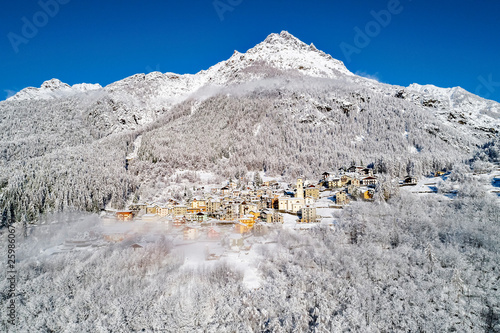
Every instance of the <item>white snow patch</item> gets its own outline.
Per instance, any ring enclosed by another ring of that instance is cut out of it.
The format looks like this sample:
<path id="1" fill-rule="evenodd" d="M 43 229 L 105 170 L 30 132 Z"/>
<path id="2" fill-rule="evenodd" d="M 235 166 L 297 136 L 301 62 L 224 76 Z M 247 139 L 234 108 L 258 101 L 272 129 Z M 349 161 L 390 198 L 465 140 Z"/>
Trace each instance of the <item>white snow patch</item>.
<path id="1" fill-rule="evenodd" d="M 134 148 L 133 152 L 129 154 L 126 158 L 129 159 L 134 159 L 138 157 L 138 152 L 141 146 L 142 142 L 142 135 L 139 135 L 135 140 L 133 144 Z"/>
<path id="2" fill-rule="evenodd" d="M 418 152 L 417 148 L 413 146 L 408 146 L 408 151 L 412 154 L 417 154 Z"/>
<path id="3" fill-rule="evenodd" d="M 250 250 L 242 250 L 238 252 L 229 251 L 218 243 L 206 241 L 207 242 L 197 241 L 198 242 L 186 243 L 181 243 L 176 247 L 176 251 L 179 251 L 185 255 L 185 262 L 179 269 L 184 270 L 195 269 L 205 267 L 212 267 L 217 264 L 219 260 L 224 261 L 238 270 L 242 271 L 244 275 L 242 283 L 247 289 L 255 289 L 259 287 L 261 283 L 261 278 L 258 272 L 258 267 L 260 259 L 253 246 Z M 224 255 L 218 260 L 206 260 L 206 253 L 214 254 L 219 256 Z"/>
<path id="4" fill-rule="evenodd" d="M 259 133 L 261 128 L 261 124 L 258 124 L 256 127 L 255 131 L 254 129 L 254 136 L 257 136 Z"/>

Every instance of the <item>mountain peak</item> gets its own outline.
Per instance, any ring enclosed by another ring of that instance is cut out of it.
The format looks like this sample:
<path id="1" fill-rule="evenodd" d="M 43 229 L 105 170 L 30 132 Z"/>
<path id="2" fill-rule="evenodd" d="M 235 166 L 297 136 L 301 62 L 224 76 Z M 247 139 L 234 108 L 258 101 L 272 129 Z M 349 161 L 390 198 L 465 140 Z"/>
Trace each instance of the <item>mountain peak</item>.
<path id="1" fill-rule="evenodd" d="M 279 37 L 285 40 L 296 41 L 302 42 L 300 40 L 291 34 L 287 31 L 283 30 L 279 35 Z"/>
<path id="2" fill-rule="evenodd" d="M 53 78 L 53 79 L 43 82 L 40 88 L 43 89 L 52 89 L 50 90 L 61 89 L 70 88 L 70 85 L 64 83 L 58 79 Z"/>
<path id="3" fill-rule="evenodd" d="M 313 44 L 309 45 L 305 43 L 286 31 L 279 33 L 271 33 L 264 41 L 247 51 L 246 55 L 255 60 L 261 60 L 269 64 L 274 67 L 284 70 L 295 69 L 302 73 L 310 76 L 336 78 L 342 75 L 352 75 L 341 61 L 335 59 L 331 56 L 316 48 Z"/>
<path id="4" fill-rule="evenodd" d="M 264 42 L 260 44 L 281 45 L 287 44 L 285 45 L 293 46 L 299 48 L 307 47 L 307 44 L 306 44 L 288 32 L 287 31 L 283 31 L 280 33 L 273 33 L 268 36 L 264 41 Z"/>
<path id="5" fill-rule="evenodd" d="M 72 86 L 57 79 L 53 78 L 54 79 L 48 80 L 43 82 L 40 88 L 28 87 L 22 90 L 7 100 L 25 100 L 32 99 L 37 100 L 41 99 L 44 100 L 65 97 L 76 94 L 86 92 L 93 90 L 97 90 L 103 88 L 98 84 L 88 84 L 84 83 L 80 84 L 76 84 Z"/>

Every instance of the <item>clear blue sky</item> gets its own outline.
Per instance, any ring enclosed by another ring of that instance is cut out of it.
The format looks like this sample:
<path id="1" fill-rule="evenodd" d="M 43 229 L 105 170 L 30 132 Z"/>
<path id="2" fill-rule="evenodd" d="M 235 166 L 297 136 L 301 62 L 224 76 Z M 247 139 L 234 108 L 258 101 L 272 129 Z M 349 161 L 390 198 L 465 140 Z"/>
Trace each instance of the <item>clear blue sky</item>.
<path id="1" fill-rule="evenodd" d="M 374 76 L 383 82 L 402 85 L 413 83 L 432 84 L 443 87 L 460 86 L 481 96 L 500 101 L 500 1 L 452 1 L 400 0 L 400 6 L 394 6 L 395 1 L 351 0 L 298 1 L 222 0 L 214 2 L 220 6 L 219 13 L 211 0 L 173 1 L 149 0 L 138 1 L 126 0 L 45 0 L 37 1 L 18 0 L 3 2 L 0 15 L 0 99 L 6 98 L 8 93 L 29 86 L 39 87 L 43 81 L 56 77 L 69 84 L 82 83 L 99 83 L 103 86 L 131 75 L 158 70 L 162 72 L 195 73 L 230 57 L 234 49 L 243 52 L 265 39 L 268 34 L 286 30 L 307 43 L 314 43 L 316 47 L 343 61 L 350 71 Z M 390 8 L 392 12 L 389 24 L 376 23 L 372 11 L 379 12 Z M 369 29 L 369 42 L 356 39 L 356 27 L 363 32 Z M 355 47 L 357 52 L 349 54 L 342 51 L 341 45 Z M 29 30 L 28 26 L 34 23 L 37 31 Z M 57 11 L 54 2 L 59 4 Z"/>

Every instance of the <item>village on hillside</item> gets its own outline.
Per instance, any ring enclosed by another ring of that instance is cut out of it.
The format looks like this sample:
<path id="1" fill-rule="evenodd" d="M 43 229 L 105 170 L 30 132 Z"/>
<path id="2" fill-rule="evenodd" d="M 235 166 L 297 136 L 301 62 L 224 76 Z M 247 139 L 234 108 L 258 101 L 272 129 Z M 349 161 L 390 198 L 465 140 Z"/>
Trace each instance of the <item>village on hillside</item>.
<path id="1" fill-rule="evenodd" d="M 208 186 L 196 188 L 193 196 L 182 201 L 170 199 L 166 202 L 143 202 L 130 204 L 127 210 L 115 211 L 107 211 L 102 218 L 105 226 L 104 239 L 113 242 L 119 242 L 133 238 L 136 233 L 150 232 L 152 228 L 157 231 L 175 236 L 182 241 L 220 241 L 230 249 L 240 249 L 245 247 L 245 239 L 251 236 L 264 236 L 271 230 L 285 224 L 296 229 L 306 229 L 317 224 L 325 224 L 333 228 L 332 211 L 342 208 L 353 200 L 372 200 L 377 182 L 377 176 L 372 168 L 361 166 L 353 166 L 334 172 L 324 172 L 319 180 L 313 181 L 298 178 L 294 184 L 272 180 L 263 181 L 257 172 L 253 181 L 243 184 L 231 180 L 219 186 Z M 400 182 L 402 186 L 416 184 L 416 178 L 408 177 Z M 129 228 L 123 228 L 124 224 L 129 224 Z M 136 248 L 142 244 L 135 244 Z"/>
<path id="2" fill-rule="evenodd" d="M 192 259 L 206 261 L 236 255 L 235 262 L 245 263 L 240 254 L 250 257 L 255 254 L 252 249 L 254 244 L 266 244 L 275 242 L 276 231 L 284 228 L 299 231 L 305 231 L 319 225 L 335 230 L 338 225 L 342 209 L 354 201 L 374 201 L 376 193 L 383 193 L 383 189 L 377 186 L 381 180 L 372 167 L 352 166 L 345 169 L 341 168 L 336 172 L 325 172 L 318 176 L 318 180 L 308 180 L 302 177 L 292 183 L 267 177 L 263 180 L 260 173 L 254 173 L 253 180 L 244 182 L 244 176 L 236 181 L 231 179 L 218 185 L 211 183 L 209 174 L 204 175 L 205 186 L 200 186 L 197 180 L 189 184 L 198 184 L 180 200 L 171 198 L 163 202 L 139 202 L 131 203 L 126 210 L 107 209 L 100 214 L 100 227 L 85 233 L 87 236 L 66 239 L 63 243 L 45 250 L 44 254 L 51 254 L 92 249 L 113 244 L 120 244 L 137 250 L 158 242 L 161 238 L 167 239 L 178 249 L 189 252 Z M 397 182 L 400 191 L 408 192 L 420 195 L 438 195 L 436 200 L 453 200 L 456 195 L 455 186 L 447 186 L 450 171 L 441 170 L 420 178 L 407 176 Z M 499 196 L 500 164 L 490 173 L 471 173 L 471 176 L 485 176 L 490 184 L 484 189 Z"/>

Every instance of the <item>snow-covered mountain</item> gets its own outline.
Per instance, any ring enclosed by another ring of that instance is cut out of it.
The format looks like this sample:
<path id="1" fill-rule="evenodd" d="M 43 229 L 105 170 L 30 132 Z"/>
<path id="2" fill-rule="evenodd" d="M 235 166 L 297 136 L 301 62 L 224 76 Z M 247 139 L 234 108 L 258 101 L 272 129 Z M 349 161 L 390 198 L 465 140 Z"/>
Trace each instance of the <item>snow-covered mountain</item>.
<path id="1" fill-rule="evenodd" d="M 271 34 L 261 43 L 244 53 L 236 51 L 230 58 L 196 74 L 180 74 L 154 72 L 147 74 L 138 74 L 108 85 L 105 89 L 112 98 L 139 106 L 160 107 L 169 106 L 184 99 L 203 86 L 225 86 L 229 84 L 246 82 L 274 75 L 279 71 L 294 72 L 315 77 L 334 78 L 339 78 L 343 76 L 352 76 L 341 61 L 337 60 L 317 49 L 313 44 L 307 45 L 284 30 L 279 34 Z M 43 99 L 48 99 L 67 96 L 91 90 L 97 90 L 103 88 L 98 84 L 91 85 L 85 84 L 70 86 L 56 79 L 52 79 L 43 83 L 41 88 L 28 87 L 13 96 L 8 100 Z"/>
<path id="2" fill-rule="evenodd" d="M 419 103 L 424 106 L 436 109 L 436 113 L 445 121 L 460 125 L 464 125 L 468 124 L 476 129 L 496 133 L 499 131 L 500 115 L 500 103 L 490 100 L 484 99 L 467 91 L 460 87 L 448 88 L 441 88 L 431 85 L 426 85 L 412 84 L 400 95 Z"/>
<path id="3" fill-rule="evenodd" d="M 71 86 L 56 79 L 52 79 L 42 83 L 41 88 L 28 87 L 6 100 L 14 101 L 29 100 L 45 100 L 69 97 L 88 92 L 102 89 L 101 85 L 97 84 L 90 84 L 84 83 Z"/>
<path id="4" fill-rule="evenodd" d="M 9 99 L 11 101 L 64 98 L 87 93 L 91 91 L 103 91 L 110 99 L 116 114 L 122 124 L 142 125 L 154 121 L 158 116 L 159 111 L 168 109 L 192 96 L 201 89 L 213 91 L 218 88 L 256 81 L 266 78 L 282 75 L 297 76 L 303 75 L 329 79 L 340 79 L 355 85 L 368 87 L 379 92 L 396 95 L 401 98 L 407 98 L 418 104 L 435 109 L 437 116 L 441 116 L 442 120 L 461 125 L 467 124 L 473 128 L 493 132 L 500 130 L 500 104 L 494 101 L 487 100 L 470 93 L 459 87 L 449 88 L 441 88 L 430 85 L 413 84 L 405 88 L 383 84 L 352 74 L 342 62 L 319 50 L 313 44 L 307 45 L 284 30 L 281 34 L 272 33 L 261 43 L 243 53 L 237 51 L 228 59 L 195 74 L 180 74 L 154 72 L 147 74 L 137 74 L 111 84 L 103 88 L 98 84 L 78 84 L 71 86 L 55 79 L 44 82 L 40 88 L 29 87 L 24 89 Z"/>
<path id="5" fill-rule="evenodd" d="M 360 87 L 366 87 L 384 94 L 393 95 L 400 98 L 406 98 L 421 106 L 434 109 L 436 114 L 442 121 L 451 123 L 455 126 L 466 125 L 476 130 L 497 133 L 500 129 L 500 104 L 494 101 L 487 100 L 470 93 L 459 87 L 451 88 L 440 88 L 430 85 L 413 84 L 406 88 L 384 84 L 355 75 L 348 70 L 342 62 L 319 50 L 313 44 L 307 45 L 284 30 L 279 34 L 272 33 L 262 42 L 244 53 L 236 51 L 230 58 L 195 74 L 180 74 L 154 72 L 147 74 L 137 74 L 111 84 L 103 88 L 98 84 L 83 84 L 70 86 L 56 79 L 44 82 L 40 88 L 25 88 L 7 101 L 13 101 L 64 98 L 74 96 L 81 96 L 95 91 L 104 92 L 100 97 L 109 99 L 104 103 L 109 104 L 119 124 L 113 128 L 129 129 L 152 122 L 172 106 L 198 94 L 204 95 L 208 91 L 212 93 L 220 88 L 257 81 L 267 78 L 281 76 L 305 76 L 329 79 L 345 80 L 347 84 L 353 85 L 353 90 Z"/>
<path id="6" fill-rule="evenodd" d="M 312 45 L 305 44 L 287 32 L 283 31 L 279 34 L 271 34 L 261 43 L 244 53 L 235 51 L 230 58 L 195 74 L 180 74 L 154 72 L 147 74 L 138 74 L 108 85 L 105 89 L 113 100 L 117 101 L 143 109 L 146 114 L 139 117 L 146 122 L 152 121 L 155 115 L 153 111 L 171 106 L 186 99 L 202 88 L 211 88 L 211 90 L 234 84 L 246 83 L 286 73 L 294 75 L 304 75 L 327 78 L 340 78 L 354 75 L 346 69 L 343 63 L 320 51 Z"/>
<path id="7" fill-rule="evenodd" d="M 287 32 L 269 35 L 263 42 L 243 53 L 236 51 L 228 59 L 195 74 L 159 73 L 137 74 L 105 86 L 83 84 L 70 86 L 56 79 L 44 82 L 40 88 L 27 88 L 0 104 L 0 199 L 9 198 L 15 207 L 37 211 L 68 205 L 94 211 L 111 200 L 115 203 L 125 201 L 140 186 L 154 188 L 166 173 L 181 169 L 202 169 L 230 176 L 245 170 L 265 170 L 278 174 L 295 175 L 301 173 L 311 174 L 321 169 L 332 169 L 352 162 L 375 163 L 391 174 L 400 176 L 410 172 L 418 175 L 451 165 L 455 161 L 469 158 L 474 149 L 498 137 L 500 129 L 500 104 L 479 97 L 460 88 L 441 88 L 414 84 L 407 87 L 385 84 L 353 74 L 339 61 L 310 45 L 305 44 Z M 141 147 L 133 146 L 137 135 L 142 135 Z M 135 148 L 134 163 L 124 163 Z M 22 200 L 21 192 L 29 195 L 29 200 Z"/>

